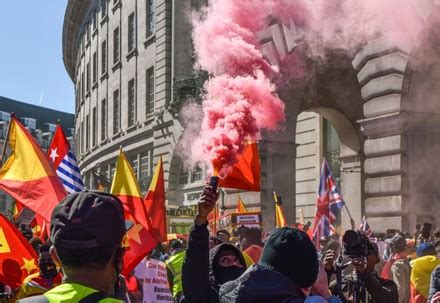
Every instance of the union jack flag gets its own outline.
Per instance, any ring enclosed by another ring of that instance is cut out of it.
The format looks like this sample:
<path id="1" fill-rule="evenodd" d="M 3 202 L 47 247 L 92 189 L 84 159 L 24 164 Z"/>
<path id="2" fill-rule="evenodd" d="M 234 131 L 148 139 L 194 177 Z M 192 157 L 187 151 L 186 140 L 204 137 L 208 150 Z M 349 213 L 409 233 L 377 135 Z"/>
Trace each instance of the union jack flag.
<path id="1" fill-rule="evenodd" d="M 362 222 L 359 227 L 359 230 L 363 232 L 369 237 L 370 237 L 374 234 L 373 233 L 366 219 L 366 217 L 363 217 Z"/>
<path id="2" fill-rule="evenodd" d="M 323 159 L 321 171 L 320 180 L 316 204 L 317 209 L 316 212 L 313 226 L 313 241 L 318 249 L 319 247 L 319 242 L 322 237 L 328 237 L 336 231 L 333 225 L 337 215 L 344 205 L 345 203 L 330 170 L 326 159 Z"/>

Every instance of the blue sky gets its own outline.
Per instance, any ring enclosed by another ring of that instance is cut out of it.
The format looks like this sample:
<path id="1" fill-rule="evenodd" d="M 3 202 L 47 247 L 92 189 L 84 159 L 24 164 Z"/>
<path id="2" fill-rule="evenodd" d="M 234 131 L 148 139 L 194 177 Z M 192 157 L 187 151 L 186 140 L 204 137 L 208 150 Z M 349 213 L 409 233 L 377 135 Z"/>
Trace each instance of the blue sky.
<path id="1" fill-rule="evenodd" d="M 47 0 L 41 1 L 27 0 L 2 1 L 2 6 L 0 10 L 0 96 L 6 97 L 24 102 L 51 108 L 72 113 L 74 112 L 74 95 L 73 84 L 66 71 L 62 59 L 62 30 L 64 14 L 67 0 Z"/>

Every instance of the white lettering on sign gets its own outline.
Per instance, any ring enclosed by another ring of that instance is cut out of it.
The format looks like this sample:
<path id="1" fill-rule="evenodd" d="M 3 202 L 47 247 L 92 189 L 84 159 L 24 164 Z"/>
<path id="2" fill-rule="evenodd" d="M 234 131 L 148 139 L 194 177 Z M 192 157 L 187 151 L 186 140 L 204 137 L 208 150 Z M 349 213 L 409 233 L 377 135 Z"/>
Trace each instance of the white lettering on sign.
<path id="1" fill-rule="evenodd" d="M 168 283 L 167 278 L 166 266 L 164 262 L 152 259 L 148 260 L 144 259 L 135 269 L 135 275 L 143 284 L 143 303 L 169 303 L 173 302 L 172 294 L 171 294 Z"/>
<path id="2" fill-rule="evenodd" d="M 240 215 L 236 217 L 237 220 L 237 224 L 243 224 L 241 225 L 252 224 L 256 224 L 260 223 L 259 220 L 259 216 L 257 215 Z"/>

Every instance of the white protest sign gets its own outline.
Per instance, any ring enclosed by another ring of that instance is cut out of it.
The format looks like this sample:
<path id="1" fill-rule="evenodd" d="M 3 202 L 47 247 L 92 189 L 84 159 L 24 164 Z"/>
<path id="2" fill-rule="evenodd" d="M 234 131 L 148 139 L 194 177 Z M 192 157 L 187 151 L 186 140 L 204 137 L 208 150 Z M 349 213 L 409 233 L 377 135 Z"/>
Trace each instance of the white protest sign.
<path id="1" fill-rule="evenodd" d="M 164 262 L 152 259 L 148 260 L 144 259 L 135 269 L 135 276 L 139 279 L 143 286 L 143 303 L 166 303 L 173 302 L 173 299 L 168 284 L 166 266 Z"/>

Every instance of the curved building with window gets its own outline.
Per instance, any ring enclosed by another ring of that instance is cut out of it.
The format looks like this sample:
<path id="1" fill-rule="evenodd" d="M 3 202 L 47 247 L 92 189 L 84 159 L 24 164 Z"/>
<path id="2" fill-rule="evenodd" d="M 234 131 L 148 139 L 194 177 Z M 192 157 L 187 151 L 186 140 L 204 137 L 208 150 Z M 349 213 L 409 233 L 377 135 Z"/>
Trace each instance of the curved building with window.
<path id="1" fill-rule="evenodd" d="M 365 215 L 374 231 L 384 231 L 388 227 L 410 232 L 417 223 L 429 222 L 440 227 L 439 212 L 432 212 L 432 203 L 440 202 L 440 191 L 432 180 L 438 180 L 437 153 L 440 149 L 440 110 L 434 97 L 439 95 L 438 86 L 425 84 L 438 82 L 440 67 L 438 56 L 425 55 L 438 52 L 440 39 L 423 39 L 432 36 L 440 16 L 439 5 L 430 0 L 415 5 L 420 16 L 420 34 L 409 45 L 377 39 L 367 42 L 356 54 L 330 53 L 331 66 L 323 66 L 312 60 L 309 67 L 316 75 L 297 83 L 297 88 L 279 88 L 278 93 L 286 104 L 286 123 L 282 132 L 266 134 L 259 143 L 261 166 L 261 192 L 239 193 L 247 207 L 261 207 L 264 227 L 271 231 L 275 222 L 273 190 L 283 197 L 285 214 L 289 223 L 313 221 L 322 159 L 326 157 L 351 215 L 358 225 Z M 76 89 L 76 108 L 75 131 L 77 154 L 85 182 L 90 187 L 97 187 L 96 180 L 103 176 L 111 179 L 119 149 L 123 148 L 131 162 L 144 192 L 147 188 L 158 157 L 163 156 L 168 204 L 179 206 L 196 204 L 206 178 L 202 168 L 185 171 L 175 149 L 183 130 L 178 116 L 179 108 L 185 99 L 199 97 L 204 77 L 193 70 L 193 55 L 189 11 L 207 0 L 68 0 L 63 31 L 63 60 Z M 304 42 L 307 29 L 301 29 L 292 19 L 288 25 L 273 19 L 258 34 L 261 52 L 272 65 L 279 65 L 287 54 L 303 52 L 306 48 L 297 46 Z M 226 208 L 236 208 L 238 191 L 227 191 L 219 203 Z M 348 211 L 344 210 L 341 217 L 342 226 L 349 229 Z M 427 72 L 415 70 L 418 61 L 433 68 Z"/>
<path id="2" fill-rule="evenodd" d="M 170 179 L 178 183 L 188 172 L 180 172 L 181 163 L 177 160 L 172 160 L 175 146 L 183 130 L 176 116 L 180 101 L 200 91 L 201 83 L 193 72 L 193 65 L 190 29 L 186 16 L 191 7 L 191 1 L 149 0 L 110 0 L 91 1 L 69 0 L 66 8 L 63 32 L 63 57 L 66 69 L 74 84 L 76 95 L 75 101 L 76 115 L 75 124 L 78 159 L 86 185 L 90 188 L 96 188 L 99 181 L 102 186 L 104 177 L 111 179 L 114 171 L 119 148 L 122 147 L 133 167 L 143 192 L 147 190 L 152 173 L 159 157 L 163 156 L 166 185 L 168 187 Z M 188 184 L 180 186 L 180 192 L 168 195 L 168 203 L 180 205 L 191 205 L 195 192 L 200 192 L 203 182 L 201 172 L 197 170 L 187 178 Z M 173 162 L 175 173 L 169 171 Z"/>

